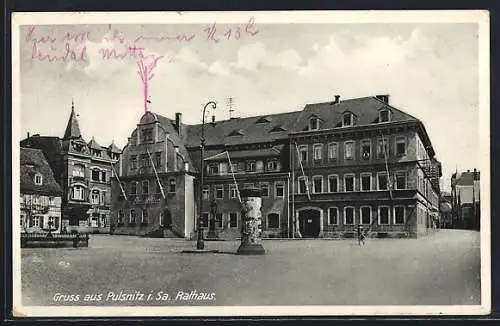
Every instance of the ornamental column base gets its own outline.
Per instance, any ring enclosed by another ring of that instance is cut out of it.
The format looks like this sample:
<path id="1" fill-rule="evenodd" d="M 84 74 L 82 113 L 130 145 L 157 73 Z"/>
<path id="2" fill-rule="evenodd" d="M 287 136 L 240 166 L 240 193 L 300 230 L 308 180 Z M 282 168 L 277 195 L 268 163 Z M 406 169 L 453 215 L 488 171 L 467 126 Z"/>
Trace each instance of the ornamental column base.
<path id="1" fill-rule="evenodd" d="M 265 250 L 262 244 L 240 243 L 242 244 L 238 247 L 237 254 L 239 255 L 263 255 L 265 254 Z"/>

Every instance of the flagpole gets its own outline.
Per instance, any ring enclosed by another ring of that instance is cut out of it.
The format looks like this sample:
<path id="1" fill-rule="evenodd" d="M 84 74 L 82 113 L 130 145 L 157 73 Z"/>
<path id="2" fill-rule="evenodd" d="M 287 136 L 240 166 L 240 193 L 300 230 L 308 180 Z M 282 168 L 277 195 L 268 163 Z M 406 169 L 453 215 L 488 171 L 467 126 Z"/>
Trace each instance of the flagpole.
<path id="1" fill-rule="evenodd" d="M 233 180 L 234 183 L 236 188 L 237 194 L 238 199 L 241 204 L 241 201 L 242 203 L 241 198 L 238 185 L 235 178 L 234 171 L 232 165 L 231 159 L 230 158 L 229 153 L 226 149 L 226 152 L 228 160 L 230 167 Z"/>
<path id="2" fill-rule="evenodd" d="M 306 191 L 309 201 L 311 201 L 310 191 L 309 190 L 308 179 L 306 175 L 305 174 L 302 162 L 300 155 L 299 149 L 297 144 L 295 141 L 295 146 L 297 151 L 298 157 L 299 162 L 302 173 L 304 178 L 306 189 Z"/>
<path id="3" fill-rule="evenodd" d="M 116 170 L 113 165 L 112 161 L 110 161 L 110 164 L 119 184 L 121 191 L 125 199 L 126 200 L 128 201 L 126 194 L 124 190 L 121 182 L 116 171 Z"/>
<path id="4" fill-rule="evenodd" d="M 154 162 L 152 159 L 151 155 L 148 148 L 147 149 L 147 153 L 151 162 L 158 184 L 160 188 L 160 189 L 163 199 L 165 199 L 165 196 L 163 188 L 158 175 Z"/>
<path id="5" fill-rule="evenodd" d="M 382 142 L 384 153 L 384 157 L 386 170 L 388 182 L 388 185 L 390 197 L 391 201 L 393 199 L 392 188 L 392 183 L 391 178 L 389 172 L 388 165 L 386 148 L 384 140 L 384 136 L 382 133 L 382 131 L 380 131 L 382 138 Z"/>

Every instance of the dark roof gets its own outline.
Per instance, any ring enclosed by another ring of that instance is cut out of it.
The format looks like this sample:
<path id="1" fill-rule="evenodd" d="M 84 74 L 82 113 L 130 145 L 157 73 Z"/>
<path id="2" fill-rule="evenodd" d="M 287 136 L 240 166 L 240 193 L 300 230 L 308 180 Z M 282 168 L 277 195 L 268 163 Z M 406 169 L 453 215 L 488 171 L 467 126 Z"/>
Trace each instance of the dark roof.
<path id="1" fill-rule="evenodd" d="M 92 149 L 103 150 L 103 147 L 96 142 L 93 136 L 92 139 L 88 144 L 88 147 Z"/>
<path id="2" fill-rule="evenodd" d="M 62 193 L 62 189 L 56 181 L 52 171 L 41 149 L 25 148 L 21 147 L 20 152 L 20 189 L 22 194 L 36 194 L 58 196 Z M 35 185 L 35 174 L 42 174 L 42 185 Z"/>
<path id="3" fill-rule="evenodd" d="M 191 171 L 196 171 L 198 165 L 194 165 L 192 160 L 185 146 L 184 140 L 179 135 L 176 129 L 175 125 L 175 121 L 156 113 L 152 112 L 155 115 L 157 119 L 169 135 L 169 139 L 176 145 L 179 146 L 179 153 L 190 166 Z"/>
<path id="4" fill-rule="evenodd" d="M 121 151 L 116 145 L 114 141 L 113 140 L 111 144 L 108 148 L 108 149 L 110 152 L 120 154 L 121 152 Z"/>
<path id="5" fill-rule="evenodd" d="M 474 172 L 462 172 L 460 176 L 456 181 L 456 184 L 462 186 L 471 186 L 474 184 L 474 180 L 479 181 L 480 179 L 480 174 L 478 171 L 474 177 Z"/>
<path id="6" fill-rule="evenodd" d="M 223 152 L 224 146 L 243 145 L 287 140 L 290 134 L 304 131 L 308 126 L 310 116 L 316 116 L 321 122 L 320 129 L 330 129 L 340 127 L 344 112 L 351 112 L 355 117 L 355 126 L 377 125 L 380 111 L 387 108 L 391 113 L 391 122 L 414 122 L 418 124 L 420 133 L 425 145 L 429 146 L 432 158 L 434 156 L 431 144 L 424 126 L 418 119 L 402 111 L 375 97 L 370 97 L 348 99 L 338 102 L 328 102 L 306 105 L 303 110 L 276 114 L 240 118 L 218 121 L 213 125 L 207 122 L 204 127 L 205 149 L 206 158 Z M 175 126 L 175 121 L 157 114 L 157 118 L 167 131 L 175 144 L 183 145 L 181 151 L 189 150 L 191 159 L 198 167 L 200 162 L 199 148 L 200 144 L 202 124 L 192 125 L 181 124 L 181 134 L 180 137 Z"/>
<path id="7" fill-rule="evenodd" d="M 68 122 L 64 135 L 63 139 L 76 138 L 80 138 L 81 136 L 79 125 L 76 114 L 73 107 L 72 108 L 71 113 Z"/>
<path id="8" fill-rule="evenodd" d="M 87 147 L 90 147 L 95 149 L 102 150 L 102 158 L 106 159 L 110 159 L 107 150 L 108 148 L 100 146 L 95 140 L 93 140 L 87 144 L 83 138 L 61 139 L 59 137 L 45 136 L 34 135 L 25 139 L 20 142 L 21 147 L 35 148 L 40 149 L 43 151 L 49 162 L 51 162 L 58 158 L 57 156 L 66 152 L 71 153 L 76 153 L 90 156 L 91 154 Z M 77 151 L 71 146 L 71 142 L 80 143 L 84 151 L 83 153 Z M 122 153 L 115 145 L 117 152 L 114 153 Z"/>
<path id="9" fill-rule="evenodd" d="M 289 131 L 301 113 L 300 111 L 289 112 L 271 115 L 240 118 L 235 118 L 227 120 L 217 121 L 215 125 L 205 124 L 205 137 L 207 146 L 214 145 L 234 145 L 254 143 L 268 142 L 281 139 L 286 139 Z M 184 130 L 187 130 L 186 147 L 197 147 L 200 145 L 201 131 L 201 125 L 190 125 Z M 232 133 L 242 133 L 242 136 L 228 136 Z M 284 130 L 276 130 L 277 126 L 281 126 Z M 270 122 L 263 122 L 263 120 L 270 120 Z M 276 131 L 271 132 L 274 128 Z"/>
<path id="10" fill-rule="evenodd" d="M 231 159 L 247 158 L 268 157 L 274 157 L 279 156 L 284 145 L 279 145 L 269 148 L 260 149 L 242 150 L 233 152 L 229 151 L 229 155 Z M 227 161 L 227 156 L 226 151 L 218 151 L 218 153 L 210 155 L 211 156 L 205 156 L 205 161 Z"/>
<path id="11" fill-rule="evenodd" d="M 380 109 L 387 109 L 391 112 L 391 122 L 408 121 L 417 121 L 418 119 L 404 112 L 399 110 L 380 100 L 375 97 L 362 97 L 364 98 L 347 99 L 335 104 L 334 102 L 328 102 L 312 104 L 307 104 L 301 114 L 294 126 L 294 132 L 305 131 L 308 127 L 309 119 L 313 116 L 317 117 L 322 121 L 320 129 L 330 129 L 342 126 L 342 120 L 344 113 L 349 112 L 353 114 L 356 118 L 355 126 L 368 125 L 378 123 Z"/>
<path id="12" fill-rule="evenodd" d="M 34 135 L 21 141 L 20 144 L 21 147 L 34 148 L 42 150 L 46 157 L 49 162 L 56 160 L 63 151 L 63 145 L 61 140 L 59 137 L 45 136 Z"/>

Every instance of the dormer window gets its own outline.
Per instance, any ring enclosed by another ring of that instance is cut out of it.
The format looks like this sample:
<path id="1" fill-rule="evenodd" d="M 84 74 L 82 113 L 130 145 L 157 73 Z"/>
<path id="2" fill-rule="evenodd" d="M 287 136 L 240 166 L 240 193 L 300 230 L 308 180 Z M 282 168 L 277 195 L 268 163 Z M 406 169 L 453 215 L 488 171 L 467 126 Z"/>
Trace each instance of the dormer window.
<path id="1" fill-rule="evenodd" d="M 275 126 L 274 128 L 269 131 L 272 132 L 279 132 L 286 131 L 286 129 L 284 127 L 280 126 Z"/>
<path id="2" fill-rule="evenodd" d="M 259 118 L 256 122 L 256 124 L 264 123 L 268 123 L 272 121 L 271 120 L 269 117 L 263 117 Z"/>
<path id="3" fill-rule="evenodd" d="M 309 130 L 318 130 L 319 128 L 320 119 L 316 117 L 311 117 L 309 121 Z"/>
<path id="4" fill-rule="evenodd" d="M 235 130 L 230 133 L 229 136 L 243 136 L 244 134 L 242 130 L 241 129 L 239 130 Z"/>
<path id="5" fill-rule="evenodd" d="M 385 109 L 379 112 L 379 122 L 381 123 L 386 122 L 390 122 L 391 118 L 391 112 L 389 110 Z"/>
<path id="6" fill-rule="evenodd" d="M 36 185 L 42 185 L 43 183 L 43 177 L 42 175 L 37 173 L 36 175 L 35 173 L 35 176 L 34 181 Z"/>
<path id="7" fill-rule="evenodd" d="M 343 116 L 342 125 L 345 127 L 354 125 L 353 124 L 353 114 L 348 112 L 346 114 L 345 112 Z"/>
<path id="8" fill-rule="evenodd" d="M 95 157 L 102 157 L 101 151 L 99 150 L 94 150 L 93 153 Z"/>

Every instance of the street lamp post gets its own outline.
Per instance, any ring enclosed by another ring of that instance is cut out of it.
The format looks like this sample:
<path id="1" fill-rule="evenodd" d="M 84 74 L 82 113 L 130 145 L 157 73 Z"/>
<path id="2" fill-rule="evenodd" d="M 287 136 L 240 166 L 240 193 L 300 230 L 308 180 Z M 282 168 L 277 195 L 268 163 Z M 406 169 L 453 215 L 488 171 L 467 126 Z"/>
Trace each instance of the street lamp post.
<path id="1" fill-rule="evenodd" d="M 203 202 L 204 173 L 204 155 L 205 139 L 204 135 L 205 119 L 205 113 L 208 106 L 212 106 L 212 109 L 216 109 L 216 104 L 214 101 L 210 101 L 206 103 L 203 109 L 202 120 L 201 134 L 200 153 L 201 166 L 200 177 L 199 202 L 199 212 L 198 223 L 197 246 L 198 250 L 204 249 L 203 228 L 202 222 Z M 212 122 L 213 123 L 215 122 L 214 115 Z"/>

